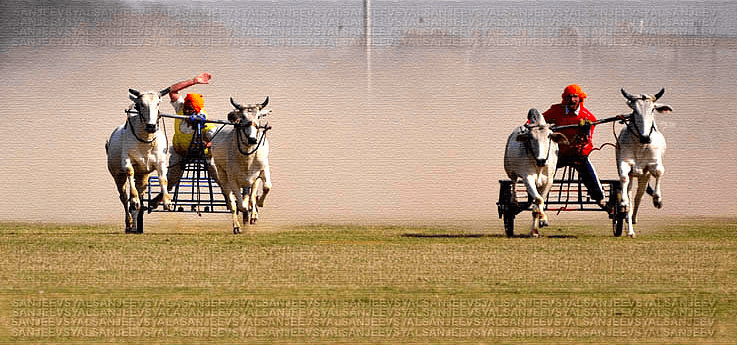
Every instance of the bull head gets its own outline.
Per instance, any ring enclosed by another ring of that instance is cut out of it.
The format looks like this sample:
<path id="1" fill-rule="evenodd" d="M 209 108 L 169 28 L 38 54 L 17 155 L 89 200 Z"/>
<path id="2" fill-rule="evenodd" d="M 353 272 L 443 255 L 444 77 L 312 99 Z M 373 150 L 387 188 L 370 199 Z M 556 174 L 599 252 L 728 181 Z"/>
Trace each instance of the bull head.
<path id="1" fill-rule="evenodd" d="M 228 114 L 228 120 L 236 126 L 240 134 L 245 136 L 249 145 L 257 144 L 258 120 L 270 112 L 264 109 L 268 103 L 269 99 L 268 95 L 262 104 L 253 104 L 243 105 L 237 102 L 231 97 L 229 102 L 236 108 Z"/>
<path id="2" fill-rule="evenodd" d="M 129 97 L 134 103 L 141 122 L 144 126 L 145 131 L 149 133 L 154 133 L 158 129 L 159 109 L 159 104 L 162 97 L 170 92 L 170 88 L 167 88 L 157 93 L 155 92 L 147 92 L 143 93 L 131 88 L 128 90 L 130 94 Z"/>
<path id="3" fill-rule="evenodd" d="M 562 134 L 553 132 L 552 125 L 547 124 L 543 116 L 534 107 L 528 111 L 528 124 L 525 124 L 526 131 L 519 134 L 516 138 L 517 141 L 524 142 L 529 152 L 535 160 L 536 166 L 541 167 L 546 165 L 550 156 L 550 150 L 554 151 L 557 156 L 558 144 L 568 145 L 567 138 Z"/>
<path id="4" fill-rule="evenodd" d="M 622 87 L 621 91 L 622 95 L 628 100 L 628 104 L 633 110 L 632 124 L 635 128 L 635 132 L 639 138 L 640 143 L 647 144 L 651 143 L 650 135 L 656 128 L 654 116 L 654 111 L 661 113 L 673 110 L 670 106 L 656 103 L 657 100 L 664 95 L 664 88 L 654 95 L 645 95 L 647 94 L 634 95 L 627 93 Z"/>

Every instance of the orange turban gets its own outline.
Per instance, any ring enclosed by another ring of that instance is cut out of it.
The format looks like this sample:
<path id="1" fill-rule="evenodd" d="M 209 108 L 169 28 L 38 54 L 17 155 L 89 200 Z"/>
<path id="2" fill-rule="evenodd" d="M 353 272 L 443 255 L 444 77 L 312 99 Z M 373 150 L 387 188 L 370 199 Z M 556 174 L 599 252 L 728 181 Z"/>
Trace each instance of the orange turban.
<path id="1" fill-rule="evenodd" d="M 578 95 L 580 99 L 580 103 L 583 103 L 585 98 L 587 97 L 587 94 L 583 92 L 580 86 L 576 84 L 571 84 L 566 87 L 563 92 L 562 97 L 565 102 L 565 99 L 566 95 L 574 94 Z"/>
<path id="2" fill-rule="evenodd" d="M 204 100 L 202 95 L 200 94 L 187 94 L 185 98 L 184 103 L 186 105 L 190 105 L 196 112 L 200 112 L 203 109 L 204 105 Z"/>

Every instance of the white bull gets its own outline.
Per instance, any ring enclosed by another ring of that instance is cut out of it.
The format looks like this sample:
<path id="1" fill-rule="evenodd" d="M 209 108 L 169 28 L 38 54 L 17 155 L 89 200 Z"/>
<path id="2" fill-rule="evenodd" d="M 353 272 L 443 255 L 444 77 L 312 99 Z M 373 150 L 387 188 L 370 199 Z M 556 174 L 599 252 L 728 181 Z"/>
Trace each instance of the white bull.
<path id="1" fill-rule="evenodd" d="M 115 128 L 105 146 L 107 154 L 107 163 L 108 169 L 116 184 L 125 212 L 126 233 L 138 233 L 136 221 L 141 208 L 141 203 L 139 193 L 143 193 L 147 187 L 150 173 L 155 170 L 159 176 L 162 188 L 165 193 L 163 200 L 165 209 L 173 209 L 170 196 L 167 191 L 167 181 L 166 177 L 168 161 L 166 155 L 167 142 L 165 134 L 159 128 L 159 105 L 162 96 L 168 93 L 168 89 L 158 92 L 149 92 L 141 93 L 133 89 L 129 89 L 130 95 L 135 111 L 130 112 L 125 123 Z"/>
<path id="2" fill-rule="evenodd" d="M 231 102 L 235 109 L 228 114 L 228 120 L 235 125 L 226 127 L 212 139 L 211 145 L 212 159 L 217 171 L 217 182 L 221 187 L 233 219 L 233 231 L 236 235 L 241 232 L 240 224 L 235 211 L 239 210 L 248 216 L 248 223 L 253 224 L 258 218 L 258 207 L 263 207 L 265 199 L 272 186 L 268 161 L 269 147 L 265 132 L 271 127 L 265 126 L 259 126 L 259 119 L 268 114 L 271 110 L 264 109 L 268 103 L 268 96 L 263 103 L 243 106 L 237 103 L 231 97 Z M 262 181 L 262 194 L 257 198 L 255 183 L 259 177 Z M 241 188 L 249 189 L 247 201 L 242 197 Z"/>
<path id="3" fill-rule="evenodd" d="M 532 208 L 533 220 L 531 233 L 534 238 L 539 236 L 538 228 L 549 225 L 547 216 L 544 212 L 544 200 L 552 186 L 555 171 L 558 159 L 559 143 L 567 144 L 567 140 L 563 134 L 553 132 L 550 125 L 546 124 L 544 117 L 535 109 L 530 109 L 528 113 L 528 123 L 513 130 L 506 143 L 504 162 L 505 171 L 515 186 L 519 178 L 525 184 L 529 198 L 532 202 Z M 516 199 L 516 193 L 512 193 Z"/>
<path id="4" fill-rule="evenodd" d="M 666 140 L 655 124 L 654 112 L 663 113 L 673 111 L 670 106 L 655 102 L 665 93 L 664 89 L 654 95 L 644 94 L 631 95 L 622 88 L 621 92 L 626 99 L 629 106 L 633 111 L 631 118 L 626 127 L 620 131 L 617 140 L 616 156 L 618 168 L 618 172 L 622 186 L 622 195 L 620 207 L 627 214 L 628 236 L 635 237 L 633 226 L 637 221 L 637 212 L 643 195 L 647 189 L 650 175 L 655 178 L 655 189 L 652 194 L 654 206 L 658 209 L 662 207 L 661 179 L 664 173 L 663 156 L 666 149 Z M 638 188 L 635 198 L 634 209 L 631 205 L 630 196 L 633 187 L 632 178 L 638 177 Z"/>

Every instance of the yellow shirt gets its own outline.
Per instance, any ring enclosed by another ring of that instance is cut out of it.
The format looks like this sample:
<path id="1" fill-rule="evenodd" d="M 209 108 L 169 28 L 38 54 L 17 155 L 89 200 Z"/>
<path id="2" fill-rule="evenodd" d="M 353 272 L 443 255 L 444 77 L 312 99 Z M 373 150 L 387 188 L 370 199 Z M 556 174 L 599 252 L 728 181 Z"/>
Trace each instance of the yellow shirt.
<path id="1" fill-rule="evenodd" d="M 176 152 L 184 156 L 188 151 L 194 131 L 193 127 L 185 121 L 181 119 L 175 119 L 175 132 L 173 136 L 173 147 Z M 178 114 L 184 116 L 183 111 L 183 98 L 179 97 L 177 101 L 171 102 Z M 203 142 L 205 141 L 206 135 L 209 131 L 217 127 L 214 123 L 205 123 L 202 129 Z M 205 148 L 205 153 L 209 158 L 210 152 L 209 148 Z M 207 113 L 203 109 L 202 113 L 207 117 Z"/>

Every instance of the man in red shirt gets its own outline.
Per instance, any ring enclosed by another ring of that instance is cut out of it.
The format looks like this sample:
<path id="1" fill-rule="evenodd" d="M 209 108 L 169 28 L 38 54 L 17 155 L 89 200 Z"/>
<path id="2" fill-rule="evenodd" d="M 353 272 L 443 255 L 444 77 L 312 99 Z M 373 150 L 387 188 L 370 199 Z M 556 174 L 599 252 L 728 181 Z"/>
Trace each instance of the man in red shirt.
<path id="1" fill-rule="evenodd" d="M 543 115 L 547 123 L 560 126 L 577 124 L 581 127 L 564 128 L 556 131 L 565 135 L 569 142 L 569 145 L 560 145 L 559 158 L 557 167 L 570 166 L 576 169 L 580 178 L 586 187 L 590 197 L 604 207 L 602 187 L 595 170 L 588 157 L 594 147 L 592 141 L 594 127 L 591 123 L 596 121 L 595 116 L 583 106 L 584 100 L 587 96 L 577 84 L 571 84 L 564 89 L 561 103 L 552 105 Z"/>

